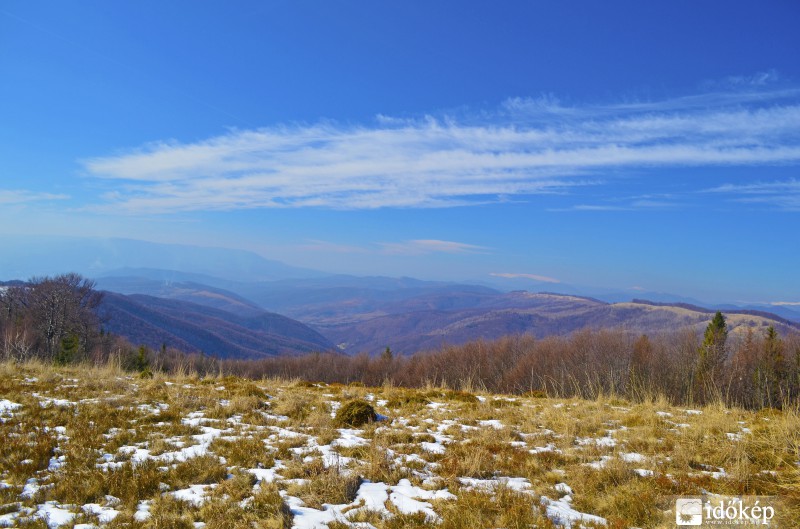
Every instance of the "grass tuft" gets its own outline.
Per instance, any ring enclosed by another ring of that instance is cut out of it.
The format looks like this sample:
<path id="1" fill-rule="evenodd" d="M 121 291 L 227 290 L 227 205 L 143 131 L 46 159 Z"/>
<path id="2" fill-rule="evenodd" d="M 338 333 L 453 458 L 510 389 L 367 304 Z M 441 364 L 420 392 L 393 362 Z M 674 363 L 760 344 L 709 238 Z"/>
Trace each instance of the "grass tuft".
<path id="1" fill-rule="evenodd" d="M 335 422 L 341 426 L 352 427 L 358 427 L 368 423 L 373 422 L 377 419 L 377 415 L 374 409 L 368 402 L 361 400 L 352 400 L 342 405 L 336 413 Z"/>

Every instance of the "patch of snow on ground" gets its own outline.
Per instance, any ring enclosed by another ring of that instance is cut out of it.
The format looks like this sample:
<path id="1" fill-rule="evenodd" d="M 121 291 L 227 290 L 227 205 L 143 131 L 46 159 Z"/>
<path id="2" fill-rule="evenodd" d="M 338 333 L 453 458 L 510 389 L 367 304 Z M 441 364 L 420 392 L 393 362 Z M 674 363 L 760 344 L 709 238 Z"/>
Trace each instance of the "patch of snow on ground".
<path id="1" fill-rule="evenodd" d="M 616 446 L 616 440 L 609 435 L 601 438 L 577 438 L 576 441 L 579 445 L 583 445 L 594 444 L 599 447 L 612 447 Z"/>
<path id="2" fill-rule="evenodd" d="M 5 419 L 1 417 L 13 417 L 12 412 L 20 408 L 21 408 L 21 404 L 15 403 L 6 399 L 2 399 L 0 402 L 0 422 L 5 422 Z"/>
<path id="3" fill-rule="evenodd" d="M 113 520 L 119 513 L 119 511 L 110 507 L 105 507 L 95 503 L 92 503 L 81 506 L 86 513 L 97 515 L 100 523 L 107 523 Z"/>
<path id="4" fill-rule="evenodd" d="M 190 503 L 196 506 L 202 505 L 205 501 L 205 494 L 209 488 L 213 488 L 217 485 L 191 485 L 189 488 L 178 490 L 171 493 L 176 499 Z"/>
<path id="5" fill-rule="evenodd" d="M 363 502 L 363 506 L 358 510 L 376 511 L 380 512 L 385 510 L 385 502 L 389 499 L 388 486 L 383 483 L 373 483 L 365 480 L 361 485 L 356 496 L 356 502 Z"/>
<path id="6" fill-rule="evenodd" d="M 703 473 L 708 475 L 713 479 L 721 479 L 728 476 L 726 472 L 723 468 L 719 467 L 718 466 L 718 471 L 704 471 Z"/>
<path id="7" fill-rule="evenodd" d="M 52 501 L 38 505 L 37 516 L 45 521 L 51 529 L 56 528 L 71 523 L 76 514 L 62 507 L 58 507 L 56 502 Z"/>
<path id="8" fill-rule="evenodd" d="M 253 474 L 259 482 L 272 482 L 281 476 L 277 475 L 277 471 L 284 467 L 280 461 L 276 461 L 274 467 L 267 469 L 259 469 L 261 468 L 248 469 L 247 472 Z"/>
<path id="9" fill-rule="evenodd" d="M 606 463 L 612 458 L 609 456 L 601 456 L 601 460 L 589 463 L 586 463 L 586 465 L 596 470 L 600 470 L 605 467 Z"/>
<path id="10" fill-rule="evenodd" d="M 137 509 L 134 515 L 134 520 L 139 522 L 143 522 L 151 517 L 151 512 L 150 514 L 151 500 L 146 500 L 141 502 L 137 505 Z"/>
<path id="11" fill-rule="evenodd" d="M 479 424 L 483 427 L 491 427 L 495 429 L 503 429 L 504 427 L 502 423 L 498 420 L 494 419 L 490 420 L 485 420 L 479 421 Z"/>
<path id="12" fill-rule="evenodd" d="M 277 427 L 272 427 L 272 430 L 276 433 L 272 436 L 270 436 L 270 440 L 275 437 L 293 438 L 304 437 L 309 438 L 310 436 L 306 434 L 283 428 Z"/>
<path id="13" fill-rule="evenodd" d="M 472 489 L 488 490 L 490 491 L 502 486 L 521 492 L 530 491 L 531 485 L 528 479 L 519 477 L 502 477 L 494 479 L 483 479 L 464 477 L 460 477 L 459 481 L 465 488 Z"/>
<path id="14" fill-rule="evenodd" d="M 69 401 L 65 399 L 59 399 L 47 397 L 41 395 L 37 393 L 32 393 L 33 396 L 39 399 L 41 407 L 45 408 L 50 406 L 67 407 L 71 406 L 75 406 L 78 404 L 75 402 Z"/>
<path id="15" fill-rule="evenodd" d="M 52 472 L 57 470 L 64 466 L 66 461 L 66 455 L 62 455 L 57 457 L 52 457 L 49 462 L 48 468 L 47 470 Z"/>
<path id="16" fill-rule="evenodd" d="M 535 454 L 546 452 L 550 452 L 561 453 L 562 451 L 553 444 L 550 443 L 545 446 L 541 447 L 535 447 L 529 450 L 530 453 Z"/>
<path id="17" fill-rule="evenodd" d="M 569 495 L 573 494 L 573 490 L 567 484 L 562 482 L 563 483 L 559 483 L 554 486 L 555 490 L 563 494 Z"/>
<path id="18" fill-rule="evenodd" d="M 118 452 L 124 455 L 129 455 L 131 462 L 136 463 L 140 463 L 150 458 L 151 457 L 149 449 L 145 449 L 134 446 L 123 446 L 118 449 Z"/>
<path id="19" fill-rule="evenodd" d="M 357 435 L 363 433 L 363 430 L 355 429 L 339 429 L 340 437 L 331 443 L 333 446 L 344 447 L 354 447 L 369 444 L 368 440 Z"/>
<path id="20" fill-rule="evenodd" d="M 580 528 L 583 522 L 607 525 L 607 520 L 599 516 L 583 513 L 576 510 L 566 501 L 553 500 L 543 495 L 540 501 L 546 508 L 546 515 L 554 524 L 561 525 L 566 529 L 571 529 L 575 523 Z"/>
<path id="21" fill-rule="evenodd" d="M 637 463 L 645 461 L 646 457 L 641 454 L 637 453 L 622 453 L 618 455 L 623 461 L 631 463 Z"/>
<path id="22" fill-rule="evenodd" d="M 35 478 L 29 478 L 26 483 L 20 495 L 23 498 L 31 498 L 37 493 L 40 488 L 40 486 Z"/>
<path id="23" fill-rule="evenodd" d="M 426 490 L 412 485 L 408 479 L 401 479 L 397 485 L 391 488 L 390 500 L 402 514 L 414 514 L 419 512 L 423 512 L 428 520 L 433 521 L 437 521 L 441 518 L 432 510 L 432 505 L 426 502 L 417 500 L 432 500 L 436 499 L 449 500 L 456 499 L 456 496 L 451 493 L 446 489 L 434 491 Z"/>
<path id="24" fill-rule="evenodd" d="M 17 519 L 20 514 L 21 513 L 15 512 L 5 514 L 0 516 L 0 527 L 12 527 L 17 524 Z"/>
<path id="25" fill-rule="evenodd" d="M 301 499 L 291 496 L 285 496 L 284 500 L 289 507 L 293 515 L 293 529 L 321 529 L 327 527 L 327 524 L 334 521 L 340 521 L 344 523 L 346 518 L 342 511 L 353 504 L 334 505 L 324 504 L 322 510 L 305 507 Z"/>
<path id="26" fill-rule="evenodd" d="M 438 521 L 439 519 L 438 515 L 434 512 L 430 503 L 417 500 L 402 493 L 394 490 L 390 495 L 390 500 L 402 514 L 415 514 L 421 512 L 425 514 L 427 520 L 432 521 Z"/>
<path id="27" fill-rule="evenodd" d="M 355 501 L 350 504 L 332 505 L 324 504 L 322 510 L 306 507 L 300 499 L 292 496 L 285 496 L 284 499 L 294 515 L 293 528 L 302 529 L 323 528 L 327 523 L 338 520 L 344 522 L 347 518 L 361 511 L 372 511 L 380 513 L 383 517 L 392 517 L 392 513 L 384 505 L 389 499 L 399 512 L 406 514 L 424 513 L 428 520 L 433 522 L 441 520 L 433 509 L 431 504 L 423 500 L 450 500 L 456 497 L 446 489 L 438 490 L 427 490 L 412 485 L 408 479 L 404 479 L 394 486 L 390 486 L 384 483 L 375 483 L 365 480 L 359 488 Z M 355 526 L 367 528 L 372 526 L 367 524 Z M 346 514 L 342 511 L 348 510 Z"/>
<path id="28" fill-rule="evenodd" d="M 420 444 L 423 450 L 431 453 L 438 454 L 444 454 L 446 450 L 445 446 L 443 444 L 436 442 L 437 443 L 431 442 L 422 442 Z"/>

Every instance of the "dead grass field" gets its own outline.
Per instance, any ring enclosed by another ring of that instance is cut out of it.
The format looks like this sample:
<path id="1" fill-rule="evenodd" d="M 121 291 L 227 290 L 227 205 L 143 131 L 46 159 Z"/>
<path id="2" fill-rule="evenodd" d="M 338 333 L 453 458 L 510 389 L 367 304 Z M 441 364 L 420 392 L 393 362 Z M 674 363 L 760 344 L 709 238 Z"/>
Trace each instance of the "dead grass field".
<path id="1" fill-rule="evenodd" d="M 3 363 L 0 372 L 0 526 L 26 527 L 231 528 L 348 527 L 373 528 L 675 527 L 675 496 L 728 495 L 773 496 L 776 515 L 770 527 L 797 527 L 800 520 L 800 416 L 796 407 L 755 412 L 710 405 L 699 410 L 671 407 L 664 399 L 633 403 L 609 397 L 588 401 L 498 395 L 436 387 L 417 389 L 316 384 L 300 381 L 185 376 L 142 378 L 110 368 L 56 368 L 34 363 Z M 378 414 L 378 421 L 357 427 L 344 427 L 333 418 L 340 406 L 353 400 L 368 402 Z"/>

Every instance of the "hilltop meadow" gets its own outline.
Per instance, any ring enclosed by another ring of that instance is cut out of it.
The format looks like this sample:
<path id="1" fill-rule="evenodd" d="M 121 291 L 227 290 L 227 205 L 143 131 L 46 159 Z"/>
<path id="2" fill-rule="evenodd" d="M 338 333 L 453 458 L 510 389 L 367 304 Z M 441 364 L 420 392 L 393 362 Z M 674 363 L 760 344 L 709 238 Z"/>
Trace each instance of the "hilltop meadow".
<path id="1" fill-rule="evenodd" d="M 36 361 L 3 362 L 0 366 L 0 526 L 26 527 L 191 528 L 338 528 L 611 527 L 675 527 L 675 496 L 726 497 L 730 495 L 765 495 L 775 512 L 770 527 L 791 527 L 800 517 L 800 473 L 796 462 L 800 441 L 800 415 L 796 407 L 750 411 L 717 403 L 694 407 L 676 406 L 662 398 L 633 401 L 610 395 L 551 399 L 536 391 L 520 395 L 499 394 L 472 387 L 453 388 L 443 384 L 410 389 L 387 383 L 374 387 L 271 377 L 254 380 L 219 374 L 153 372 L 144 376 L 109 365 L 56 367 Z"/>

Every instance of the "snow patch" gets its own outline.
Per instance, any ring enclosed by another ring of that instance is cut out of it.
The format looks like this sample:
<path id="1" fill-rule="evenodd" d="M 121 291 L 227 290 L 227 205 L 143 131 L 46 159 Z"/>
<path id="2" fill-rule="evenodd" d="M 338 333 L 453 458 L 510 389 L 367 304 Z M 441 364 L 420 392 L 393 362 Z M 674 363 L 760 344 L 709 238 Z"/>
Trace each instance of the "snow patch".
<path id="1" fill-rule="evenodd" d="M 459 481 L 465 488 L 492 491 L 499 487 L 507 487 L 519 492 L 530 492 L 531 484 L 528 479 L 519 477 L 501 477 L 493 479 L 483 479 L 464 477 L 460 477 Z"/>
<path id="2" fill-rule="evenodd" d="M 540 501 L 546 508 L 546 515 L 554 524 L 563 526 L 566 529 L 571 529 L 575 523 L 578 527 L 582 526 L 582 522 L 593 523 L 603 525 L 607 525 L 607 520 L 599 516 L 590 514 L 582 513 L 572 508 L 568 502 L 559 500 L 553 500 L 543 495 Z"/>
<path id="3" fill-rule="evenodd" d="M 213 485 L 192 485 L 188 488 L 175 491 L 171 493 L 176 499 L 190 503 L 196 506 L 202 505 L 205 501 L 205 496 L 208 490 L 217 486 L 212 484 Z"/>
<path id="4" fill-rule="evenodd" d="M 38 505 L 37 516 L 45 521 L 50 528 L 52 529 L 71 523 L 76 514 L 62 507 L 59 507 L 56 501 L 52 501 Z"/>
<path id="5" fill-rule="evenodd" d="M 2 399 L 0 402 L 0 422 L 5 422 L 5 418 L 8 417 L 9 418 L 14 416 L 12 412 L 22 407 L 21 404 L 16 403 L 6 399 Z"/>

